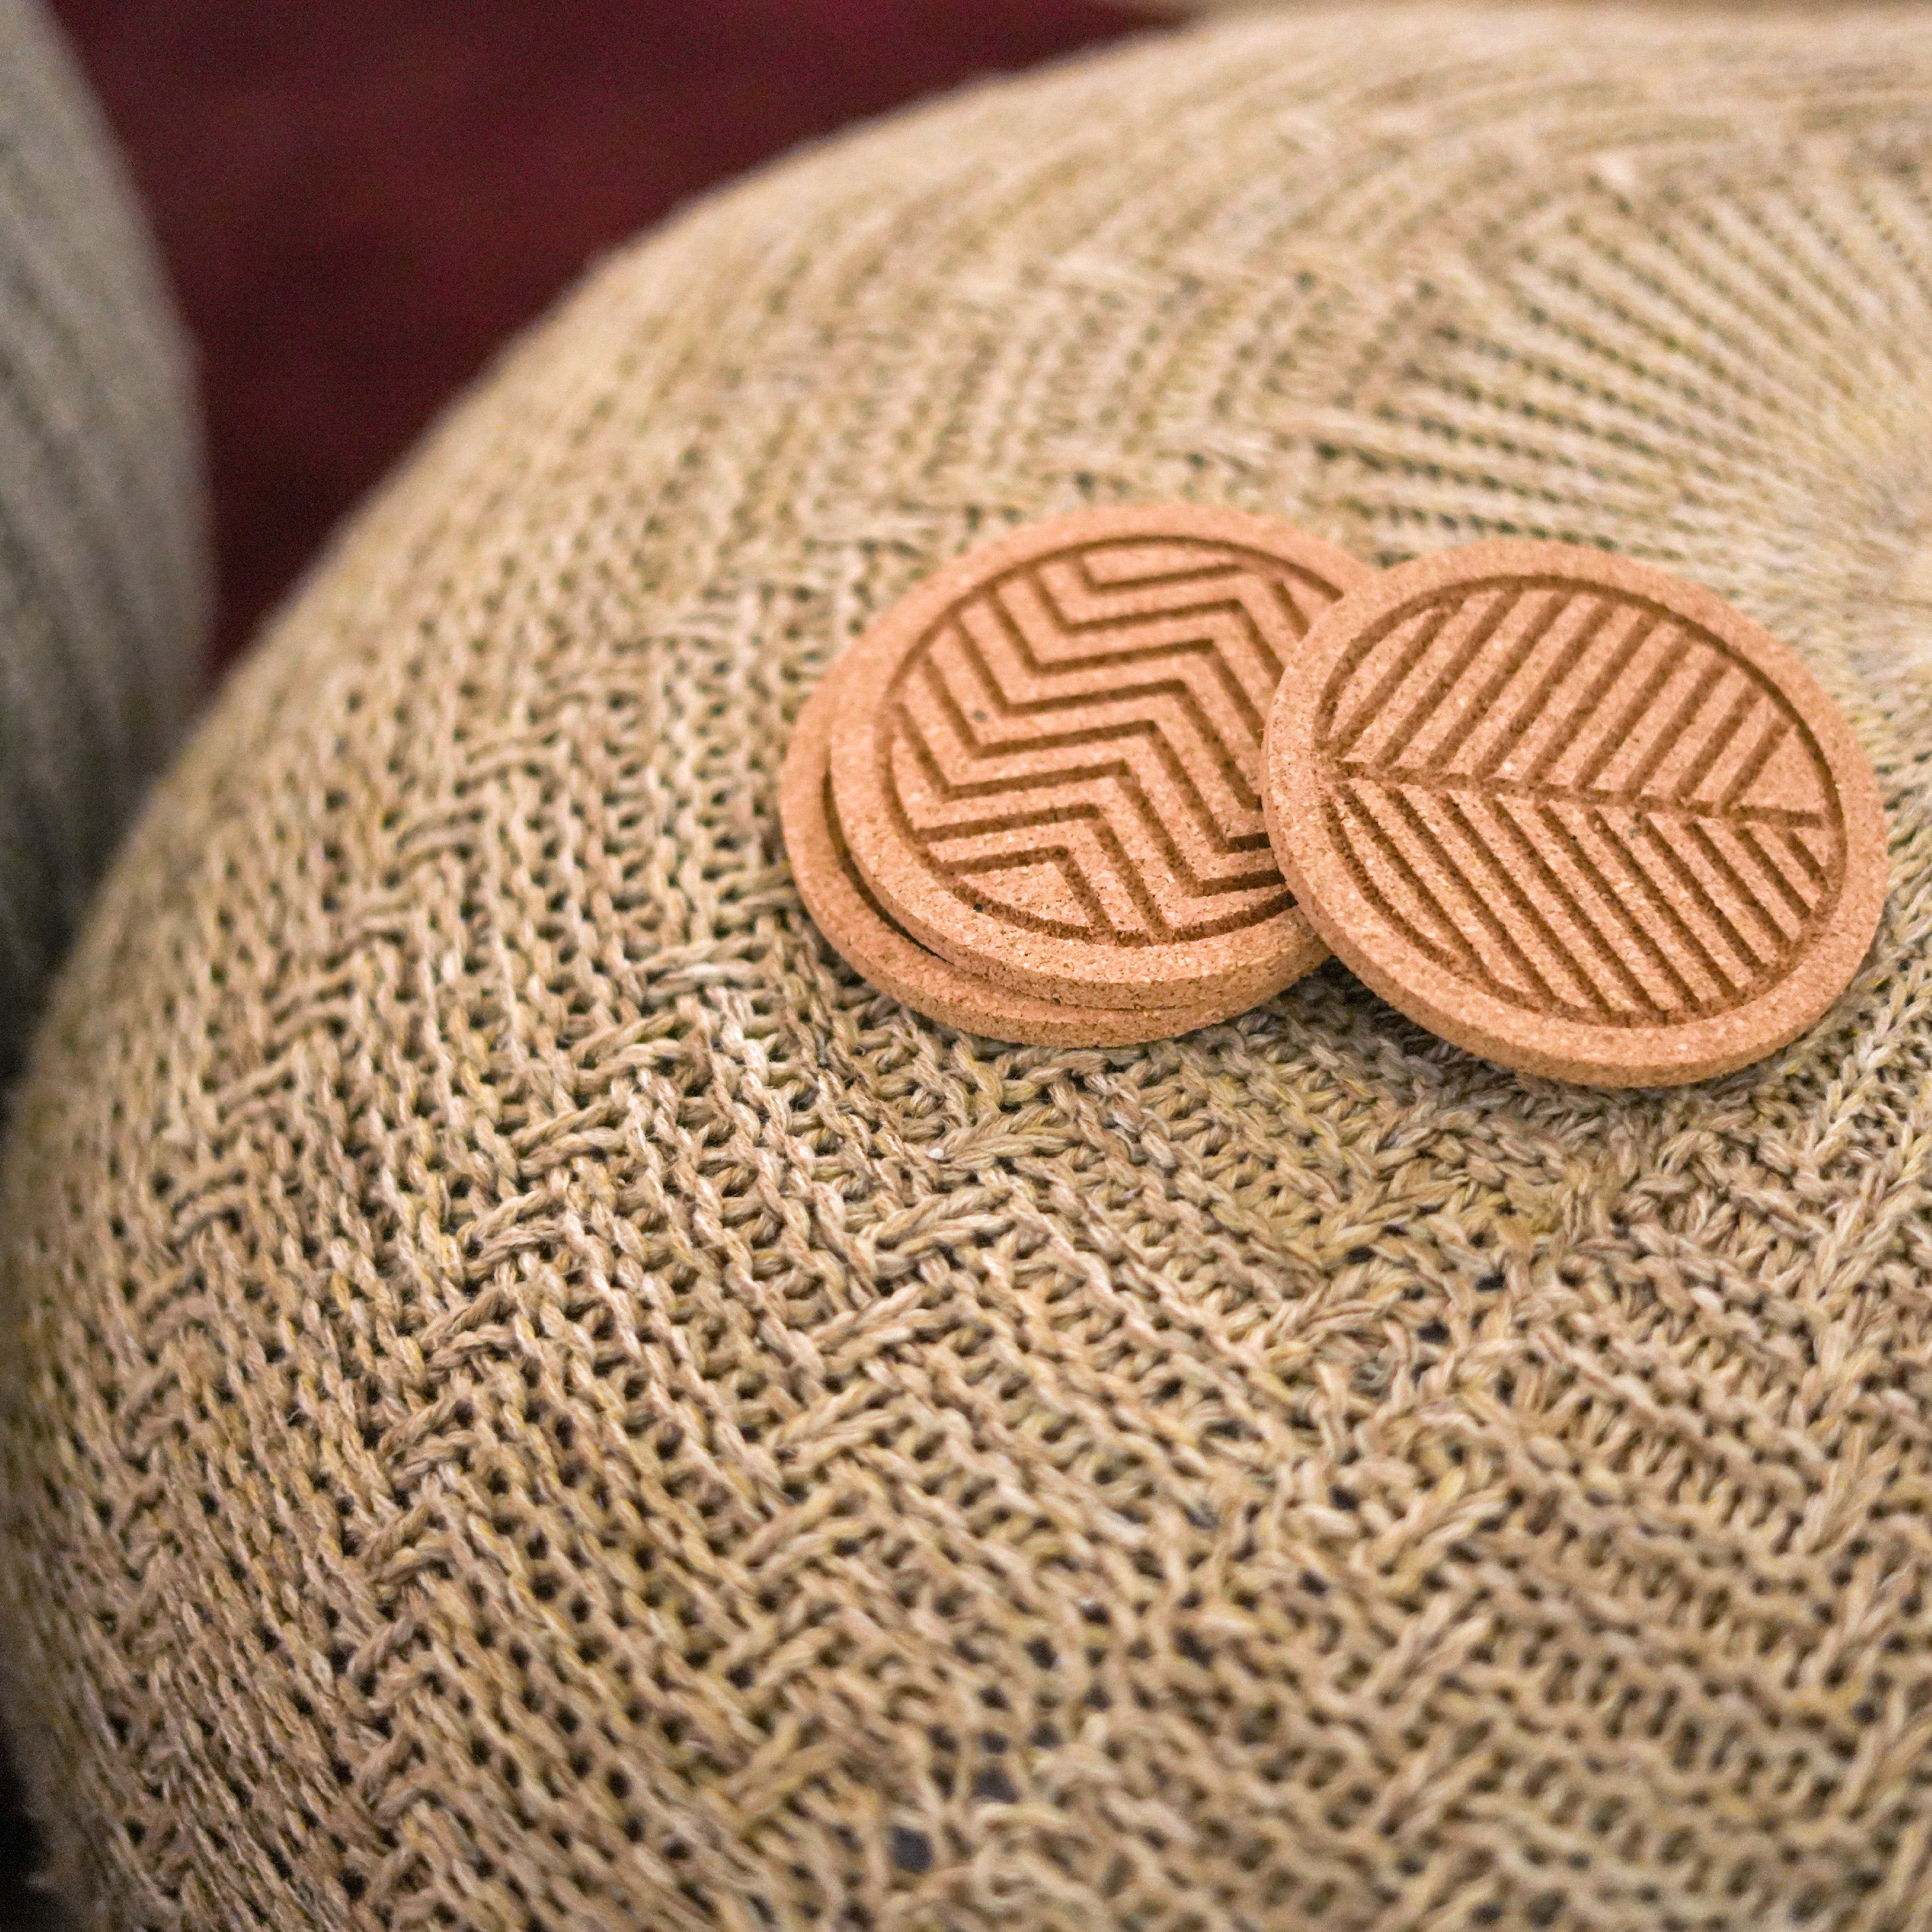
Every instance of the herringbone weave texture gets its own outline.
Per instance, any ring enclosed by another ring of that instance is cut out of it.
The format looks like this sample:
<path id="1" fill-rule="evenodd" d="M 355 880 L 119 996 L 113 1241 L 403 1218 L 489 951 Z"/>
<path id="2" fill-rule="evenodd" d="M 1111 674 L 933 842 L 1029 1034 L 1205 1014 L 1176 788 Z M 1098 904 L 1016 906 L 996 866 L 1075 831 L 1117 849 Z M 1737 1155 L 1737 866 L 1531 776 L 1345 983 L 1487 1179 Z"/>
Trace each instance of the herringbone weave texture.
<path id="1" fill-rule="evenodd" d="M 166 784 L 64 981 L 6 1172 L 3 1599 L 21 1724 L 86 1926 L 1235 1932 L 1932 1926 L 1932 20 L 1853 10 L 1810 24 L 1633 13 L 1418 12 L 1382 5 L 1226 24 L 963 99 L 782 168 L 608 266 L 462 410 L 349 537 Z M 772 808 L 788 727 L 826 665 L 886 605 L 981 534 L 1082 502 L 1181 496 L 1292 515 L 1369 558 L 1508 532 L 1610 544 L 1708 582 L 1793 644 L 1847 711 L 1882 776 L 1895 843 L 1890 910 L 1870 963 L 1820 1028 L 1762 1066 L 1684 1090 L 1601 1094 L 1502 1072 L 1408 1027 L 1333 966 L 1239 1020 L 1143 1049 L 1005 1050 L 924 1023 L 845 973 L 800 912 Z"/>

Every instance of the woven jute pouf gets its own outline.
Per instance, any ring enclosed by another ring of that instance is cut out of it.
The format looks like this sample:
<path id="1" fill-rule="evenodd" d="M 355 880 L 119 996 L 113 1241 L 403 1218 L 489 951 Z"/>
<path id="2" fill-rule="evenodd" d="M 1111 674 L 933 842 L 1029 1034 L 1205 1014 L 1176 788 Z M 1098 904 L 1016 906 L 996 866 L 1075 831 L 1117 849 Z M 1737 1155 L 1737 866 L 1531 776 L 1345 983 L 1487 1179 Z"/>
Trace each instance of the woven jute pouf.
<path id="1" fill-rule="evenodd" d="M 170 744 L 196 680 L 206 587 L 202 502 L 187 356 L 142 224 L 98 109 L 41 8 L 32 0 L 0 0 L 0 1084 L 14 1072 L 46 974 L 61 954 L 130 811 Z"/>
<path id="2" fill-rule="evenodd" d="M 962 98 L 788 164 L 611 262 L 462 409 L 349 535 L 161 790 L 63 982 L 13 1138 L 4 1187 L 4 1623 L 13 1701 L 62 1882 L 86 1926 L 1234 1931 L 1932 1926 L 1932 20 L 1912 12 L 1750 22 L 1639 12 L 1418 11 L 1383 5 L 1212 26 Z M 993 530 L 1086 502 L 1181 497 L 1288 515 L 1372 560 L 1506 532 L 1610 544 L 1711 584 L 1791 643 L 1844 708 L 1881 775 L 1894 843 L 1890 907 L 1871 959 L 1823 1024 L 1761 1066 L 1677 1091 L 1600 1093 L 1502 1072 L 1409 1026 L 1334 966 L 1235 1022 L 1145 1048 L 1010 1050 L 924 1022 L 845 971 L 800 911 L 773 809 L 788 730 L 828 662 L 923 573 Z"/>

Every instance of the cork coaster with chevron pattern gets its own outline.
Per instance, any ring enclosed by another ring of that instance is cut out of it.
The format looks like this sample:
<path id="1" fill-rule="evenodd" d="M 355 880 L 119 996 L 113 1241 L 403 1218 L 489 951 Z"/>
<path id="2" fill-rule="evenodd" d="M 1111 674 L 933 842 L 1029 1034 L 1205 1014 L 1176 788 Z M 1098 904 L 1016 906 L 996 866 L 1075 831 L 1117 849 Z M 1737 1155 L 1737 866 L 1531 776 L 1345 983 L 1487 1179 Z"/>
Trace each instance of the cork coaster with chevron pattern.
<path id="1" fill-rule="evenodd" d="M 1008 990 L 1104 1008 L 1242 1006 L 1271 996 L 1325 956 L 1276 866 L 1259 796 L 1262 736 L 1275 688 L 1320 612 L 1372 572 L 1345 554 L 1284 522 L 1218 508 L 1166 504 L 1088 510 L 1028 526 L 983 545 L 943 568 L 874 625 L 845 662 L 832 739 L 832 798 L 856 867 L 881 906 L 920 943 L 971 974 Z"/>
<path id="2" fill-rule="evenodd" d="M 1432 555 L 1384 572 L 1326 612 L 1305 642 L 1304 675 L 1282 681 L 1267 726 L 1266 816 L 1281 867 L 1318 932 L 1359 976 L 1401 1011 L 1463 1047 L 1507 1066 L 1595 1084 L 1665 1085 L 1703 1078 L 1756 1060 L 1812 1027 L 1846 988 L 1874 937 L 1886 890 L 1886 828 L 1874 773 L 1841 712 L 1789 649 L 1711 592 L 1624 557 L 1551 543 L 1497 541 Z"/>
<path id="3" fill-rule="evenodd" d="M 1132 1045 L 1178 1036 L 1240 1011 L 1244 1000 L 1186 1008 L 1104 1008 L 1044 999 L 1010 991 L 962 970 L 914 941 L 887 915 L 853 864 L 832 797 L 830 772 L 830 730 L 846 659 L 833 667 L 808 701 L 791 734 L 781 776 L 778 806 L 786 850 L 803 904 L 824 938 L 854 970 L 880 990 L 934 1020 L 988 1039 L 1029 1046 L 1100 1047 Z"/>

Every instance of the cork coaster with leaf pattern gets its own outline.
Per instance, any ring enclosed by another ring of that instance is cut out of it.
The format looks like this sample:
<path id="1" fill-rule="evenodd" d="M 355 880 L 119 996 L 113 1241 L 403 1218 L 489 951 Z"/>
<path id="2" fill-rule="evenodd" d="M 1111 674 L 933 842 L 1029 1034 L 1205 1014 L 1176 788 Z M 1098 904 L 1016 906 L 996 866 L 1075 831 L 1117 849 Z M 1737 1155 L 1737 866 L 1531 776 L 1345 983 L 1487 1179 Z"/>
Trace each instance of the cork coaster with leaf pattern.
<path id="1" fill-rule="evenodd" d="M 1326 612 L 1306 639 L 1298 674 L 1282 681 L 1267 727 L 1266 811 L 1277 857 L 1306 914 L 1338 956 L 1400 1011 L 1472 1052 L 1516 1068 L 1605 1085 L 1670 1084 L 1705 1078 L 1755 1060 L 1810 1028 L 1845 989 L 1874 938 L 1887 884 L 1886 829 L 1874 772 L 1843 716 L 1788 648 L 1711 592 L 1628 559 L 1552 543 L 1495 541 L 1438 554 L 1386 571 Z"/>

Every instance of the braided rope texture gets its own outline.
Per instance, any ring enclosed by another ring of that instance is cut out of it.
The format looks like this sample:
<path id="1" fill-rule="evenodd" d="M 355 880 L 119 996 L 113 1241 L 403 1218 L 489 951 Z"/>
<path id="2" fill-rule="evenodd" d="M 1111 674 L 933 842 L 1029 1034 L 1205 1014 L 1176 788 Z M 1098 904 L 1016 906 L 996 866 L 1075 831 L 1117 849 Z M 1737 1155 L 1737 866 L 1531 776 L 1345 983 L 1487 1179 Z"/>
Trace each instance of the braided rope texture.
<path id="1" fill-rule="evenodd" d="M 188 355 L 148 236 L 98 107 L 38 0 L 0 0 L 0 1081 L 14 1072 L 47 976 L 72 936 L 113 845 L 179 728 L 196 680 L 208 592 L 199 460 Z"/>
<path id="2" fill-rule="evenodd" d="M 1375 6 L 1222 22 L 963 97 L 787 163 L 612 261 L 501 368 L 363 515 L 162 786 L 62 982 L 6 1158 L 0 1596 L 14 1714 L 80 1927 L 1096 1932 L 1932 1928 L 1932 18 L 1854 8 L 1813 19 Z M 800 910 L 774 812 L 788 728 L 829 662 L 930 569 L 987 534 L 1084 503 L 1184 497 L 1292 517 L 1371 560 L 1508 533 L 1610 544 L 1707 583 L 1792 644 L 1848 714 L 1880 773 L 1894 839 L 1888 914 L 1868 964 L 1826 1022 L 1763 1064 L 1688 1089 L 1603 1094 L 1502 1072 L 1408 1026 L 1334 965 L 1232 1022 L 1130 1050 L 1005 1049 L 921 1021 L 843 969 Z"/>

